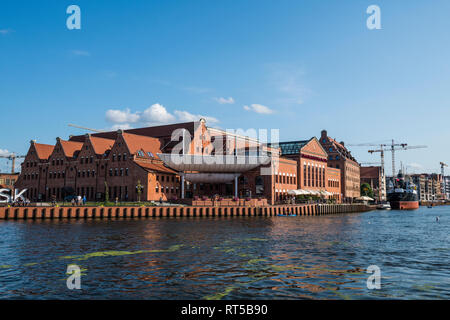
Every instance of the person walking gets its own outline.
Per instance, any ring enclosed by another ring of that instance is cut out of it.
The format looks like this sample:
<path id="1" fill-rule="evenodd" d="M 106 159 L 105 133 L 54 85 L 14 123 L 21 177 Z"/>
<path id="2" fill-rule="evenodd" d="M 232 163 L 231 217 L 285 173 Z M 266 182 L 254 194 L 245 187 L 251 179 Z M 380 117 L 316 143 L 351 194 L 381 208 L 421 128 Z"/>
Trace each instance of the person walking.
<path id="1" fill-rule="evenodd" d="M 77 206 L 80 206 L 82 202 L 82 198 L 79 194 L 77 197 Z"/>
<path id="2" fill-rule="evenodd" d="M 87 200 L 86 195 L 84 195 L 82 199 L 83 205 L 85 205 Z"/>

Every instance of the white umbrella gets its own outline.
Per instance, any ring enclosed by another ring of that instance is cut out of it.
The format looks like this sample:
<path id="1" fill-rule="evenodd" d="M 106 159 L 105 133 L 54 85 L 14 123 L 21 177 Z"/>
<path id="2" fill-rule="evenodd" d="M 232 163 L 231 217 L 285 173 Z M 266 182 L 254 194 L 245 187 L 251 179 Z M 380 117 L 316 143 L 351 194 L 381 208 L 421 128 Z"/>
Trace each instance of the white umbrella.
<path id="1" fill-rule="evenodd" d="M 357 198 L 356 199 L 356 200 L 363 201 L 371 201 L 375 200 L 367 196 L 362 196 Z"/>

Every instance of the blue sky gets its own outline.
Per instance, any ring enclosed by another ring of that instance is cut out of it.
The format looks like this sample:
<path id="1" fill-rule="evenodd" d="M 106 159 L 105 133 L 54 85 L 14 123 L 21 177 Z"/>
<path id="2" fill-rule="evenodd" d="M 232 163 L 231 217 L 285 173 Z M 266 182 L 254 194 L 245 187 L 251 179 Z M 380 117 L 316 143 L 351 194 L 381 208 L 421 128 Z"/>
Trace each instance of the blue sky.
<path id="1" fill-rule="evenodd" d="M 393 139 L 413 145 L 429 145 L 428 149 L 397 152 L 398 160 L 408 165 L 408 171 L 439 171 L 439 161 L 450 162 L 450 109 L 449 0 L 422 1 L 268 1 L 262 0 L 218 1 L 14 1 L 2 0 L 0 4 L 0 105 L 3 134 L 0 143 L 0 151 L 27 152 L 31 138 L 43 143 L 54 143 L 57 136 L 67 139 L 70 134 L 80 134 L 84 131 L 68 127 L 68 123 L 101 129 L 180 121 L 201 116 L 208 117 L 210 125 L 223 128 L 280 128 L 281 140 L 302 139 L 320 135 L 321 129 L 327 129 L 330 136 L 347 143 L 384 142 Z M 381 8 L 381 30 L 367 30 L 367 7 L 373 3 Z M 81 30 L 67 30 L 67 6 L 75 4 L 81 8 Z M 351 148 L 360 162 L 377 162 L 380 157 L 368 155 L 367 148 Z M 7 161 L 1 160 L 0 171 L 8 170 Z"/>

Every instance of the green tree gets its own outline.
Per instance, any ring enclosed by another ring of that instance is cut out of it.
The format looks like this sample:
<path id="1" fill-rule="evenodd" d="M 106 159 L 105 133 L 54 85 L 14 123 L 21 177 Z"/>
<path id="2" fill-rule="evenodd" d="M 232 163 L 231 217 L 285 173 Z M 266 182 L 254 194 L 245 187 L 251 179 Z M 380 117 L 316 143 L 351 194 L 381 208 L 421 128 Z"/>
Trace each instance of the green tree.
<path id="1" fill-rule="evenodd" d="M 374 197 L 374 193 L 372 188 L 371 187 L 368 183 L 363 183 L 360 188 L 361 196 L 367 196 L 372 198 Z"/>

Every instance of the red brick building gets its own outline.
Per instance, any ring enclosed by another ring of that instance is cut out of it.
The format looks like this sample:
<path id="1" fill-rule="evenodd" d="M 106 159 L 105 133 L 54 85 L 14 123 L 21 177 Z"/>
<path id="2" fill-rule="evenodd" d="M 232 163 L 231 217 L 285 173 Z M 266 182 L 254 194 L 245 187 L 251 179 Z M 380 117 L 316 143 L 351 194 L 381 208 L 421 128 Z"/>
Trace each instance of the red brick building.
<path id="1" fill-rule="evenodd" d="M 204 120 L 195 122 L 91 134 L 80 136 L 71 136 L 68 141 L 57 137 L 55 146 L 40 144 L 33 141 L 22 165 L 22 172 L 16 184 L 19 189 L 27 189 L 26 197 L 33 201 L 48 201 L 54 197 L 60 201 L 68 196 L 77 195 L 85 196 L 90 201 L 110 199 L 110 201 L 165 200 L 211 196 L 251 198 L 265 198 L 272 204 L 287 198 L 289 191 L 301 188 L 322 191 L 333 188 L 330 184 L 327 168 L 327 155 L 316 138 L 302 142 L 298 155 L 279 156 L 280 150 L 271 147 L 254 138 L 207 127 Z M 177 159 L 183 159 L 179 164 Z"/>
<path id="2" fill-rule="evenodd" d="M 377 200 L 380 201 L 384 201 L 386 198 L 386 191 L 381 186 L 383 185 L 382 181 L 383 179 L 381 166 L 361 166 L 360 169 L 360 184 L 368 183 L 371 187 Z"/>
<path id="3" fill-rule="evenodd" d="M 19 174 L 17 173 L 0 173 L 0 189 L 4 188 L 7 189 L 13 190 L 14 189 L 14 185 L 17 180 L 19 176 Z"/>
<path id="4" fill-rule="evenodd" d="M 282 142 L 279 144 L 281 151 L 281 156 L 296 161 L 297 165 L 297 189 L 309 191 L 313 194 L 316 193 L 321 193 L 327 197 L 335 199 L 339 202 L 341 201 L 341 194 L 335 189 L 340 187 L 340 183 L 330 182 L 340 178 L 340 173 L 336 170 L 330 170 L 327 159 L 328 155 L 319 142 L 314 136 L 313 138 L 306 140 L 286 142 Z M 332 193 L 332 195 L 326 195 L 326 192 Z"/>
<path id="5" fill-rule="evenodd" d="M 346 201 L 350 201 L 360 196 L 360 166 L 356 160 L 345 146 L 344 142 L 338 142 L 334 139 L 329 137 L 326 130 L 321 131 L 320 143 L 328 156 L 327 162 L 329 167 L 335 168 L 341 170 L 341 188 L 342 200 Z"/>

